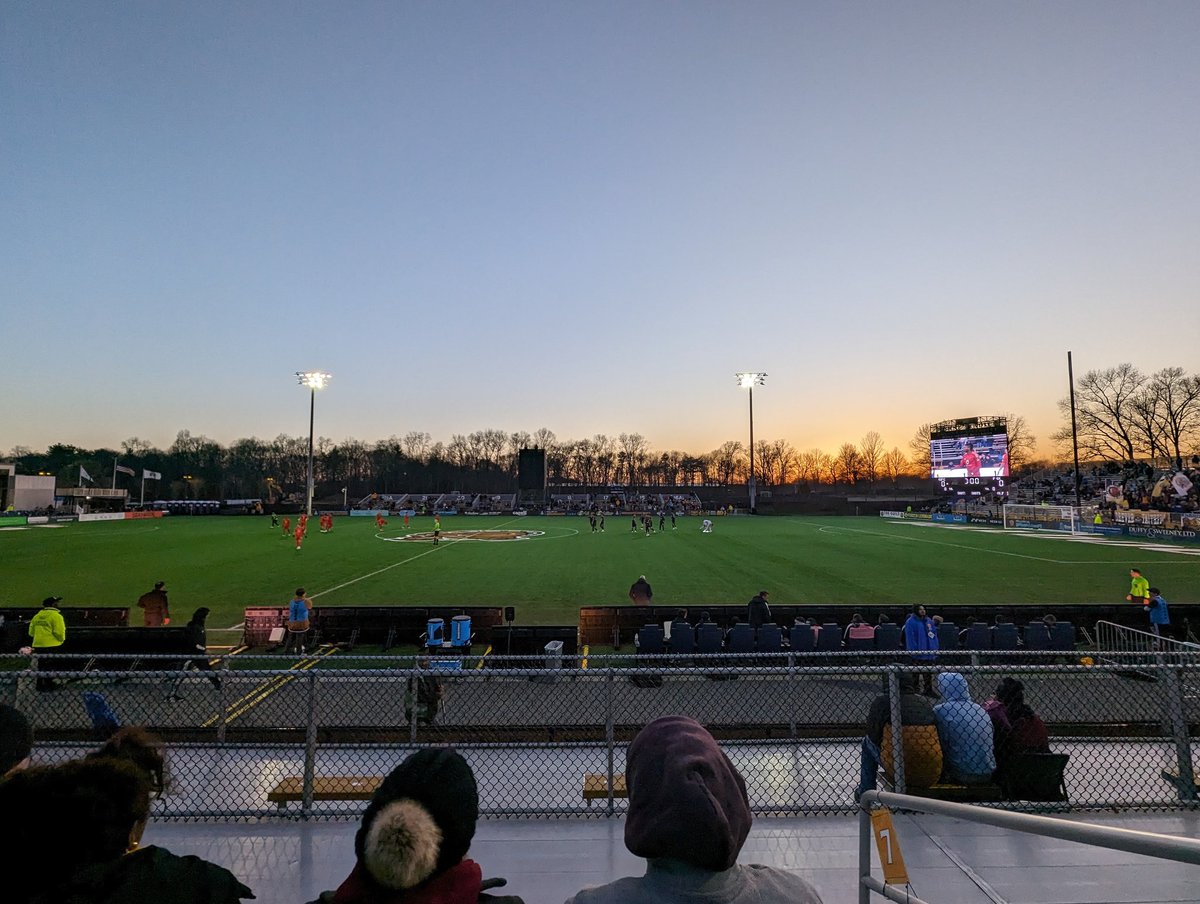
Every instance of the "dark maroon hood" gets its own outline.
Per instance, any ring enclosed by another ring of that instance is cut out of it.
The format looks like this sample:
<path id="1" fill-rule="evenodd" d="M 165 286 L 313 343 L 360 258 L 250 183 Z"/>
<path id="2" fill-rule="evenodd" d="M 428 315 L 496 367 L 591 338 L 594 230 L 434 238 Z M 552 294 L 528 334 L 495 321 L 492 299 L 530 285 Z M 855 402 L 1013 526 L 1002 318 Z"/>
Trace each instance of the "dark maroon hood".
<path id="1" fill-rule="evenodd" d="M 647 724 L 631 743 L 626 760 L 630 804 L 625 829 L 625 844 L 632 853 L 643 858 L 672 858 L 713 872 L 732 868 L 753 822 L 743 779 L 706 729 L 693 719 L 682 716 L 667 716 Z"/>

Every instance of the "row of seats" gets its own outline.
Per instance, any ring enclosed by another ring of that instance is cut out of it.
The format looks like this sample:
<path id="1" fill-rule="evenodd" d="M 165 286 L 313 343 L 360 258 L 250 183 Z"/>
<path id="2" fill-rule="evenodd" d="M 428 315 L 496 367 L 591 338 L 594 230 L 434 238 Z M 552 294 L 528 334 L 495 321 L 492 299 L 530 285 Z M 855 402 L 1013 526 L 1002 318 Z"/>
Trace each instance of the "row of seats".
<path id="1" fill-rule="evenodd" d="M 791 626 L 786 635 L 780 626 L 769 623 L 756 628 L 744 623 L 736 624 L 727 633 L 714 623 L 703 623 L 694 627 L 685 621 L 676 621 L 669 624 L 669 633 L 664 625 L 649 624 L 642 627 L 637 634 L 637 652 L 644 654 L 667 653 L 685 654 L 730 653 L 826 652 L 857 651 L 897 651 L 903 649 L 903 634 L 899 625 L 889 623 L 874 627 L 873 636 L 844 639 L 844 628 L 834 622 L 816 626 L 801 624 Z M 1068 622 L 1059 622 L 1051 627 L 1038 620 L 1025 627 L 1023 644 L 1016 625 L 1004 624 L 993 627 L 978 622 L 961 631 L 954 623 L 944 622 L 938 627 L 939 647 L 944 650 L 993 650 L 1008 651 L 1017 649 L 1067 651 L 1075 650 L 1075 627 Z"/>

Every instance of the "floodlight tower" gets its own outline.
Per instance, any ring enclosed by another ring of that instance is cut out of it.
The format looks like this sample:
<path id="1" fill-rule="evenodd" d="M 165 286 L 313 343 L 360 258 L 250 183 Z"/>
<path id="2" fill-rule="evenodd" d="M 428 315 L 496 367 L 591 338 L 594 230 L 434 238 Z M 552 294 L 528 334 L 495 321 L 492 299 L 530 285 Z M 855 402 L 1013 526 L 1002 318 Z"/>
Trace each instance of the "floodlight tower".
<path id="1" fill-rule="evenodd" d="M 325 387 L 331 378 L 330 374 L 318 371 L 296 372 L 298 383 L 310 389 L 310 421 L 308 451 L 306 510 L 308 517 L 312 516 L 314 488 L 314 432 L 315 394 L 317 390 Z"/>
<path id="2" fill-rule="evenodd" d="M 744 372 L 735 375 L 740 386 L 748 391 L 749 403 L 749 421 L 750 437 L 749 456 L 750 468 L 748 481 L 749 501 L 749 509 L 751 514 L 756 513 L 756 489 L 754 467 L 754 436 L 753 413 L 753 387 L 765 385 L 766 373 L 756 372 Z"/>

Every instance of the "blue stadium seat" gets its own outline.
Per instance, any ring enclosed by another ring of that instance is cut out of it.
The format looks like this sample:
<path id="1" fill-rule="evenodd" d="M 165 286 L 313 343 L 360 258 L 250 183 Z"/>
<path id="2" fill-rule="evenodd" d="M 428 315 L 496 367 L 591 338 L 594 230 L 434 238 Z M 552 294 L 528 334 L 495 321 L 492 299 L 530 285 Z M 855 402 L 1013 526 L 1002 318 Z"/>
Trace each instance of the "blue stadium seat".
<path id="1" fill-rule="evenodd" d="M 1051 635 L 1051 650 L 1063 652 L 1074 652 L 1076 648 L 1076 631 L 1074 625 L 1068 622 L 1057 622 Z"/>
<path id="2" fill-rule="evenodd" d="M 962 639 L 962 648 L 970 650 L 990 650 L 992 638 L 989 625 L 984 622 L 975 622 L 965 630 Z"/>
<path id="3" fill-rule="evenodd" d="M 93 691 L 82 692 L 82 702 L 91 721 L 96 737 L 102 740 L 106 740 L 122 726 L 119 718 L 107 699 L 102 693 Z"/>
<path id="4" fill-rule="evenodd" d="M 822 625 L 816 639 L 816 647 L 818 652 L 842 651 L 842 627 L 835 623 L 830 622 Z"/>
<path id="5" fill-rule="evenodd" d="M 704 654 L 713 654 L 722 652 L 724 636 L 719 626 L 712 623 L 703 623 L 697 627 L 698 643 L 696 652 Z"/>
<path id="6" fill-rule="evenodd" d="M 1051 633 L 1047 625 L 1042 620 L 1031 622 L 1026 626 L 1023 636 L 1025 650 L 1051 650 Z"/>
<path id="7" fill-rule="evenodd" d="M 657 624 L 648 624 L 638 630 L 637 638 L 638 653 L 643 654 L 657 654 L 665 652 L 664 633 L 662 626 Z"/>
<path id="8" fill-rule="evenodd" d="M 959 647 L 959 630 L 954 622 L 943 622 L 938 626 L 937 633 L 940 650 L 957 650 Z"/>
<path id="9" fill-rule="evenodd" d="M 671 625 L 669 644 L 671 653 L 691 654 L 695 652 L 696 644 L 696 636 L 695 629 L 685 621 L 673 621 Z"/>
<path id="10" fill-rule="evenodd" d="M 1016 626 L 1011 623 L 1003 623 L 994 626 L 991 630 L 992 638 L 992 648 L 996 650 L 1017 650 L 1019 645 L 1019 634 Z"/>
<path id="11" fill-rule="evenodd" d="M 875 633 L 875 649 L 880 650 L 900 650 L 902 637 L 900 627 L 892 622 L 876 626 Z"/>
<path id="12" fill-rule="evenodd" d="M 762 653 L 777 653 L 782 651 L 782 633 L 780 627 L 774 624 L 764 624 L 757 630 L 756 645 L 756 651 Z"/>
<path id="13" fill-rule="evenodd" d="M 729 652 L 742 653 L 754 653 L 755 644 L 754 629 L 748 624 L 740 623 L 734 625 L 730 630 L 728 636 L 728 646 Z"/>
<path id="14" fill-rule="evenodd" d="M 804 653 L 811 652 L 815 649 L 815 644 L 814 633 L 811 626 L 804 624 L 799 624 L 791 626 L 790 633 L 790 644 L 792 652 Z"/>

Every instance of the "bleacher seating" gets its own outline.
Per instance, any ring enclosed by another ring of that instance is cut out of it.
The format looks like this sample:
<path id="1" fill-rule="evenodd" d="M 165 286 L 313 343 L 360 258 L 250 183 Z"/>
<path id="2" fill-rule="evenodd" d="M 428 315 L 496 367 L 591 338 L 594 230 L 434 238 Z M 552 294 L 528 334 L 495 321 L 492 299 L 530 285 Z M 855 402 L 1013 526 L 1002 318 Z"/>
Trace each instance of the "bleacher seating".
<path id="1" fill-rule="evenodd" d="M 639 631 L 637 637 L 637 649 L 640 654 L 661 654 L 666 652 L 664 640 L 664 632 L 662 626 L 658 624 L 646 624 Z"/>
<path id="2" fill-rule="evenodd" d="M 696 644 L 696 631 L 687 621 L 676 620 L 671 623 L 671 628 L 669 641 L 670 653 L 690 654 L 695 652 Z"/>
<path id="3" fill-rule="evenodd" d="M 993 650 L 1003 651 L 1018 650 L 1020 639 L 1016 625 L 1009 623 L 1001 623 L 991 628 L 991 645 Z"/>
<path id="4" fill-rule="evenodd" d="M 962 633 L 960 646 L 964 649 L 980 651 L 990 649 L 992 641 L 990 627 L 984 622 L 974 622 Z"/>
<path id="5" fill-rule="evenodd" d="M 722 652 L 724 637 L 723 633 L 718 625 L 711 623 L 705 623 L 697 626 L 697 652 L 703 654 L 713 654 Z"/>
<path id="6" fill-rule="evenodd" d="M 957 649 L 959 646 L 959 630 L 955 622 L 943 621 L 937 628 L 938 641 L 940 649 Z"/>
<path id="7" fill-rule="evenodd" d="M 777 653 L 782 651 L 782 632 L 778 625 L 772 624 L 764 624 L 757 629 L 756 640 L 756 652 L 763 653 Z"/>
<path id="8" fill-rule="evenodd" d="M 749 624 L 740 623 L 733 626 L 730 630 L 727 638 L 728 646 L 728 652 L 735 653 L 753 653 L 755 648 L 755 631 Z"/>
<path id="9" fill-rule="evenodd" d="M 805 624 L 794 624 L 790 630 L 790 647 L 793 652 L 812 652 L 815 648 L 815 638 L 812 626 Z"/>
<path id="10" fill-rule="evenodd" d="M 455 615 L 469 615 L 472 620 L 472 630 L 478 642 L 491 643 L 493 629 L 503 624 L 503 608 L 488 606 L 451 607 L 365 606 L 319 606 L 313 608 L 310 617 L 312 628 L 311 642 L 316 645 L 333 643 L 351 646 L 359 643 L 381 645 L 386 649 L 394 645 L 416 644 L 426 628 L 427 619 L 440 616 L 448 626 Z M 250 647 L 268 646 L 272 629 L 285 627 L 287 620 L 287 606 L 246 607 L 243 617 L 243 644 Z"/>
<path id="11" fill-rule="evenodd" d="M 837 623 L 827 622 L 822 625 L 816 635 L 816 652 L 835 652 L 842 650 L 842 629 Z"/>
<path id="12" fill-rule="evenodd" d="M 902 634 L 899 626 L 893 623 L 888 623 L 876 626 L 875 637 L 875 649 L 883 651 L 893 651 L 901 649 Z"/>
<path id="13" fill-rule="evenodd" d="M 129 607 L 80 607 L 72 606 L 60 608 L 69 635 L 73 628 L 90 627 L 115 627 L 128 625 Z M 42 607 L 0 607 L 0 619 L 3 623 L 3 629 L 0 633 L 0 653 L 12 653 L 29 643 L 28 626 L 30 620 Z"/>

